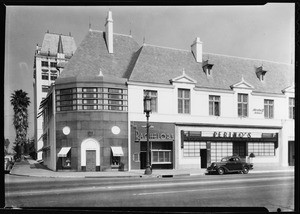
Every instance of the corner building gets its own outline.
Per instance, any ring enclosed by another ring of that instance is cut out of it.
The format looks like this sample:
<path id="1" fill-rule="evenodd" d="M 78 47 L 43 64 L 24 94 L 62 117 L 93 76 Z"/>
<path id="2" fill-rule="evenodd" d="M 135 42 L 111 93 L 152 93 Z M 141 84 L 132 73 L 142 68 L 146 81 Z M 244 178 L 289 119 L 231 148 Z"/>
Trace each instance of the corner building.
<path id="1" fill-rule="evenodd" d="M 294 66 L 288 64 L 213 54 L 203 52 L 201 38 L 196 38 L 189 51 L 146 44 L 139 46 L 131 36 L 113 33 L 113 23 L 112 14 L 109 10 L 104 31 L 90 30 L 51 89 L 42 105 L 42 109 L 46 122 L 44 128 L 49 148 L 44 163 L 53 170 L 99 171 L 108 170 L 129 170 L 144 169 L 146 165 L 146 119 L 143 109 L 143 99 L 146 94 L 151 95 L 150 134 L 150 161 L 153 169 L 206 168 L 212 161 L 219 161 L 222 157 L 235 154 L 247 159 L 251 152 L 255 154 L 254 164 L 287 165 L 294 165 Z"/>

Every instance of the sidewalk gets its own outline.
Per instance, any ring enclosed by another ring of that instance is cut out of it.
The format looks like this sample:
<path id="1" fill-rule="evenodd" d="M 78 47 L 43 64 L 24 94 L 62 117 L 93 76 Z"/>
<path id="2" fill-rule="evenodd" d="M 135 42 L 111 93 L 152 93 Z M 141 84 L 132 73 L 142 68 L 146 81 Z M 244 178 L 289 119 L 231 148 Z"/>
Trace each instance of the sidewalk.
<path id="1" fill-rule="evenodd" d="M 144 170 L 118 171 L 111 171 L 89 172 L 59 171 L 57 172 L 50 170 L 43 165 L 31 159 L 26 159 L 20 162 L 16 162 L 10 174 L 15 175 L 23 176 L 42 177 L 51 177 L 55 178 L 59 177 L 64 178 L 120 178 L 128 177 L 127 178 L 133 177 L 138 178 L 151 178 L 185 176 L 205 175 L 206 169 L 199 169 L 163 170 L 153 170 L 151 175 L 144 175 Z M 289 167 L 285 167 L 270 165 L 266 165 L 256 164 L 253 169 L 248 173 L 255 173 L 278 172 L 294 172 L 294 167 L 290 166 Z"/>

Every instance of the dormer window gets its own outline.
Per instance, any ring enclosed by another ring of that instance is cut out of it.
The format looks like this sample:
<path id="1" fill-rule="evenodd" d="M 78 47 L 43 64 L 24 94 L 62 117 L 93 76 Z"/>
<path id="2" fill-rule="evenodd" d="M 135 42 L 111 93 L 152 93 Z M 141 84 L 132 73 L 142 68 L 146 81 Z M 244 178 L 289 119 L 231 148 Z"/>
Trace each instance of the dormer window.
<path id="1" fill-rule="evenodd" d="M 207 61 L 209 60 L 207 60 L 203 62 L 202 66 L 203 70 L 207 76 L 210 76 L 211 74 L 211 70 L 213 66 L 213 64 L 211 64 Z"/>
<path id="2" fill-rule="evenodd" d="M 262 69 L 264 68 L 261 66 L 256 69 L 256 74 L 260 81 L 264 81 L 264 77 L 267 71 Z"/>

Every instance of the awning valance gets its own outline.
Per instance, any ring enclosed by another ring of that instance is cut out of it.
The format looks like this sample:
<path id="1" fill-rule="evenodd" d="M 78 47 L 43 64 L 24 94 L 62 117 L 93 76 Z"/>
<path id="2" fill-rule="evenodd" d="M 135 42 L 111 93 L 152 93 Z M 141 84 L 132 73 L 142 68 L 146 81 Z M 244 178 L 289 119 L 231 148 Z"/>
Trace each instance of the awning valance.
<path id="1" fill-rule="evenodd" d="M 67 157 L 68 152 L 70 151 L 71 147 L 62 147 L 58 154 L 58 157 Z"/>
<path id="2" fill-rule="evenodd" d="M 111 147 L 113 155 L 114 156 L 124 156 L 124 154 L 122 148 L 123 147 Z"/>

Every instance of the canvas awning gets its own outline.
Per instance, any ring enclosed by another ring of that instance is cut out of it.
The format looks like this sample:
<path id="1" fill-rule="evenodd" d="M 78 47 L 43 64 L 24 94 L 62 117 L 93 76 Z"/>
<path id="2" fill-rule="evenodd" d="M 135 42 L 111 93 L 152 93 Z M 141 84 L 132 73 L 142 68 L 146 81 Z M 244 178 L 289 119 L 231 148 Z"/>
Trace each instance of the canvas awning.
<path id="1" fill-rule="evenodd" d="M 58 157 L 67 157 L 68 152 L 70 151 L 71 147 L 62 147 L 58 154 Z"/>
<path id="2" fill-rule="evenodd" d="M 122 148 L 123 147 L 111 147 L 113 155 L 114 156 L 124 156 L 124 154 Z"/>

